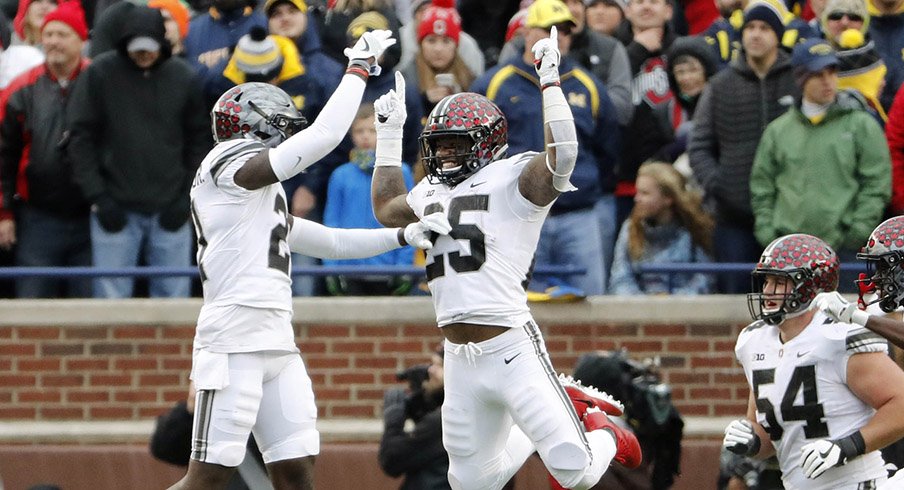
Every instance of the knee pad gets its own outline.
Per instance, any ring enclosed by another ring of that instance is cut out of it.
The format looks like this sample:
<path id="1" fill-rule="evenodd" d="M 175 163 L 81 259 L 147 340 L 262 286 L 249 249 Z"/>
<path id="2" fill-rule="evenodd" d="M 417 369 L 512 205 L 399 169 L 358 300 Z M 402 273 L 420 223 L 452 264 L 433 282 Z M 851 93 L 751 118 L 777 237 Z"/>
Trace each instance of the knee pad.
<path id="1" fill-rule="evenodd" d="M 319 454 L 320 444 L 320 436 L 319 431 L 314 428 L 298 431 L 268 447 L 260 447 L 264 462 L 268 464 L 273 462 L 316 455 Z"/>
<path id="2" fill-rule="evenodd" d="M 585 447 L 567 441 L 557 444 L 550 448 L 546 457 L 546 465 L 552 470 L 584 470 L 590 462 L 590 458 Z"/>

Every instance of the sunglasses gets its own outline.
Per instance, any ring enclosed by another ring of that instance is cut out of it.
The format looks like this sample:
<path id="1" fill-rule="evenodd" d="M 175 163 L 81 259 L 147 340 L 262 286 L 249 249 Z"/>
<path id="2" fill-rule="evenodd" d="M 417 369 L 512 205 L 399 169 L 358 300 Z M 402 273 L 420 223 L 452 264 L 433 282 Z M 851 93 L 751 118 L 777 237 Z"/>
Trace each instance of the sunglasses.
<path id="1" fill-rule="evenodd" d="M 833 12 L 827 16 L 827 19 L 831 21 L 840 21 L 845 16 L 852 22 L 863 22 L 864 18 L 860 15 L 851 13 L 839 12 Z"/>

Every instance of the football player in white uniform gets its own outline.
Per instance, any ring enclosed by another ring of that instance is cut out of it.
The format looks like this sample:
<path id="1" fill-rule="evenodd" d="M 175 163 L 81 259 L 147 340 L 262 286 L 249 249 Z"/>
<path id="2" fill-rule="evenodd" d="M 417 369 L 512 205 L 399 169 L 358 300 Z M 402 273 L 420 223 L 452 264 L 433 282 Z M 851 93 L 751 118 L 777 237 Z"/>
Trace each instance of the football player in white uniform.
<path id="1" fill-rule="evenodd" d="M 396 88 L 376 101 L 377 151 L 372 193 L 376 217 L 386 226 L 401 226 L 436 214 L 447 216 L 453 228 L 447 236 L 434 236 L 434 245 L 427 257 L 427 275 L 439 325 L 445 337 L 445 396 L 442 410 L 443 442 L 450 458 L 449 481 L 453 489 L 490 490 L 501 488 L 535 450 L 551 473 L 566 488 L 589 488 L 596 483 L 613 459 L 630 468 L 640 464 L 641 452 L 636 437 L 612 423 L 606 414 L 620 415 L 622 406 L 607 395 L 555 375 L 540 331 L 528 310 L 525 288 L 530 278 L 532 262 L 543 221 L 559 193 L 573 189 L 569 181 L 578 148 L 572 114 L 559 85 L 557 37 L 554 27 L 550 37 L 533 46 L 542 89 L 547 148 L 543 153 L 525 153 L 505 158 L 508 123 L 496 105 L 477 93 L 460 93 L 446 97 L 431 111 L 419 141 L 428 175 L 407 196 L 401 170 L 401 129 L 405 119 L 404 80 L 397 75 Z"/>
<path id="2" fill-rule="evenodd" d="M 731 452 L 762 458 L 777 454 L 785 488 L 794 490 L 817 489 L 849 490 L 873 489 L 886 481 L 887 473 L 879 450 L 904 436 L 904 372 L 888 357 L 886 340 L 861 326 L 838 321 L 809 306 L 818 293 L 836 290 L 838 281 L 839 261 L 834 251 L 823 241 L 810 235 L 793 234 L 778 238 L 766 247 L 753 273 L 755 292 L 747 296 L 752 315 L 757 320 L 741 332 L 735 350 L 751 388 L 746 418 L 733 421 L 726 429 L 723 444 Z"/>
<path id="3" fill-rule="evenodd" d="M 290 251 L 326 258 L 354 258 L 375 255 L 408 244 L 429 249 L 429 232 L 448 233 L 449 225 L 441 220 L 414 223 L 402 229 L 342 230 L 330 228 L 289 215 L 281 182 L 310 166 L 335 147 L 348 130 L 358 106 L 369 74 L 378 72 L 377 60 L 384 49 L 395 42 L 385 30 L 365 34 L 346 54 L 351 59 L 345 76 L 316 121 L 309 128 L 286 93 L 272 84 L 246 83 L 224 92 L 212 111 L 214 137 L 218 143 L 200 165 L 191 190 L 191 209 L 198 239 L 197 258 L 205 297 L 196 328 L 191 378 L 197 390 L 193 426 L 191 461 L 186 476 L 171 488 L 206 490 L 224 487 L 243 458 L 249 434 L 253 432 L 275 489 L 313 489 L 313 457 L 319 453 L 319 434 L 315 426 L 317 412 L 311 383 L 296 345 L 292 321 Z"/>
<path id="4" fill-rule="evenodd" d="M 865 309 L 868 305 L 877 303 L 883 312 L 892 313 L 904 305 L 904 216 L 898 216 L 887 220 L 876 227 L 857 258 L 867 261 L 871 274 L 858 280 L 860 295 L 859 303 Z M 904 322 L 891 318 L 871 314 L 858 308 L 857 304 L 851 303 L 836 292 L 819 294 L 814 301 L 814 306 L 839 321 L 856 324 L 867 328 L 881 335 L 898 347 L 904 349 Z M 875 300 L 869 301 L 863 296 L 868 293 L 875 294 Z"/>

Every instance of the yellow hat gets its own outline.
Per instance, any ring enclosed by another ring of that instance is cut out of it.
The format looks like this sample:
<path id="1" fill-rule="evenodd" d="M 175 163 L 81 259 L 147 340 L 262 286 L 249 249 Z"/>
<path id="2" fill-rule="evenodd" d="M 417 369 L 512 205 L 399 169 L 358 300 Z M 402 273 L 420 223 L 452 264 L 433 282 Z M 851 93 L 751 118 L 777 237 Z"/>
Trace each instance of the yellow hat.
<path id="1" fill-rule="evenodd" d="M 567 6 L 560 0 L 538 0 L 529 6 L 525 26 L 529 28 L 541 28 L 546 29 L 554 25 L 569 22 L 576 26 L 576 22 Z"/>
<path id="2" fill-rule="evenodd" d="M 307 13 L 308 7 L 305 0 L 266 0 L 264 7 L 264 11 L 268 18 L 271 14 L 271 10 L 279 3 L 287 3 L 292 5 L 296 7 L 300 12 Z"/>

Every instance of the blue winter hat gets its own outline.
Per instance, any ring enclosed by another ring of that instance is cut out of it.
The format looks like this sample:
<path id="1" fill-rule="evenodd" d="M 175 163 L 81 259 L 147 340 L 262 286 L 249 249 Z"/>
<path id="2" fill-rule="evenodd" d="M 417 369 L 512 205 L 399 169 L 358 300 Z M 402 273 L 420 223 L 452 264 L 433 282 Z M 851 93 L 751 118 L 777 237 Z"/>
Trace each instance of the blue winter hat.
<path id="1" fill-rule="evenodd" d="M 783 12 L 769 1 L 758 1 L 750 2 L 744 12 L 744 18 L 742 30 L 751 20 L 759 20 L 764 22 L 770 26 L 774 31 L 779 41 L 781 41 L 784 34 L 785 27 L 783 17 Z"/>

